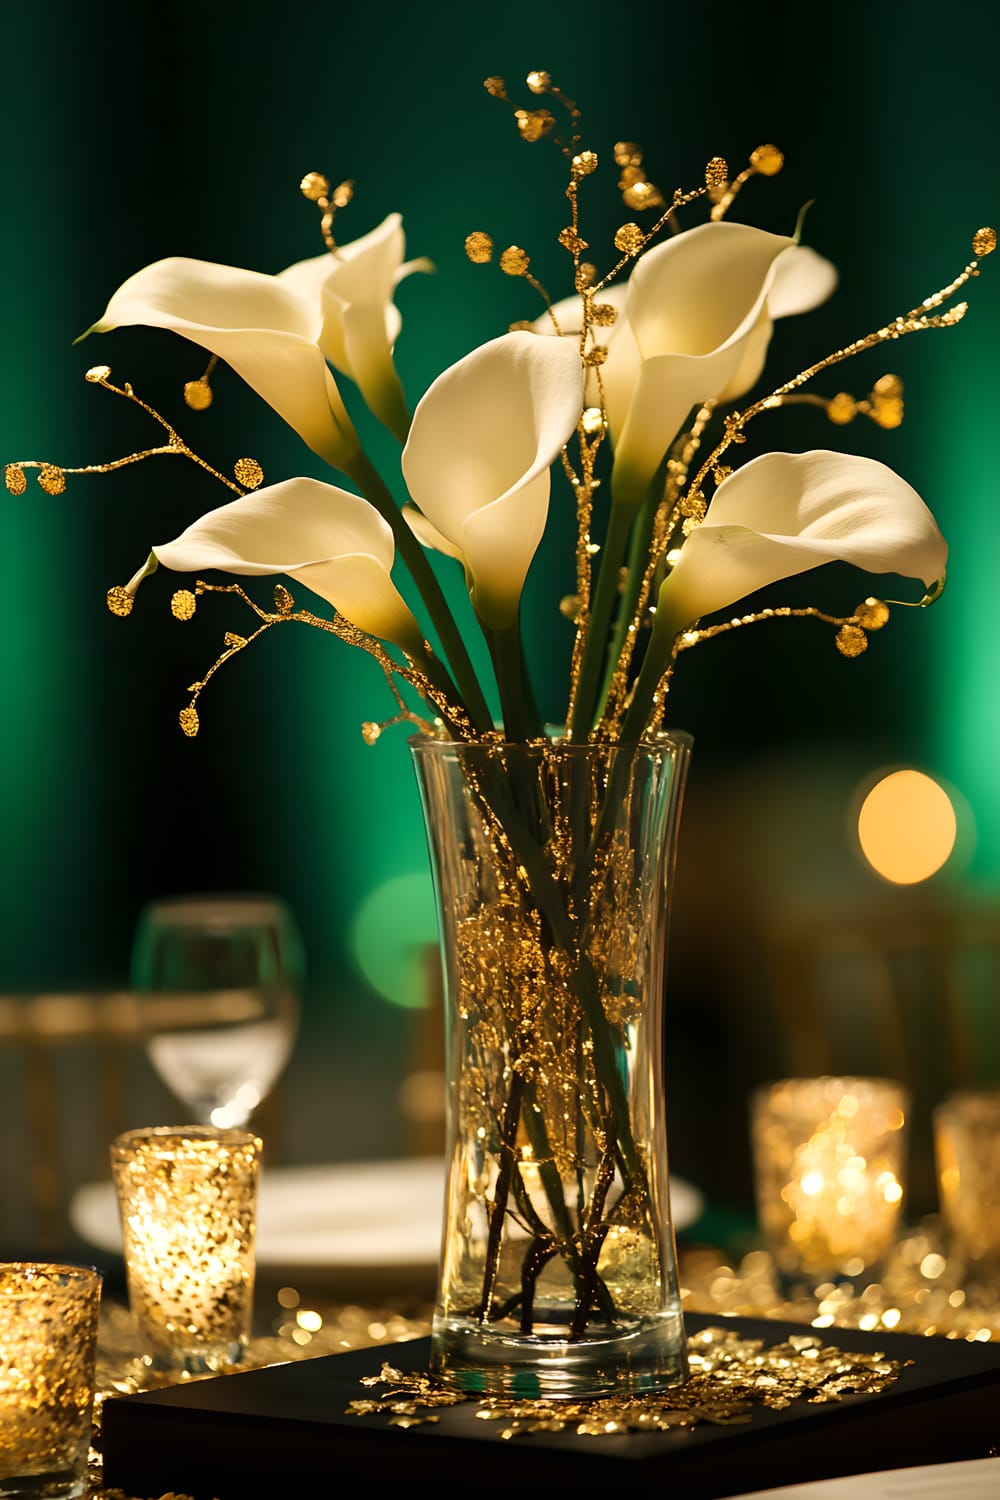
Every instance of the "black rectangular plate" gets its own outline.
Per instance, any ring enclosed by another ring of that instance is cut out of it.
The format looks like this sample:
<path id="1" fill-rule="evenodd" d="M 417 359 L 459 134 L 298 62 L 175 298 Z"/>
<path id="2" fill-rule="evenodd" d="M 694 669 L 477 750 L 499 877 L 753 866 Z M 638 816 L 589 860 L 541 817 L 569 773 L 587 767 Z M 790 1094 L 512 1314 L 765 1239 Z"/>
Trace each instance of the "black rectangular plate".
<path id="1" fill-rule="evenodd" d="M 755 1404 L 750 1422 L 729 1427 L 702 1423 L 692 1430 L 595 1438 L 564 1432 L 501 1437 L 503 1423 L 477 1419 L 475 1401 L 437 1410 L 438 1420 L 406 1429 L 390 1426 L 388 1415 L 348 1416 L 347 1403 L 378 1392 L 360 1386 L 362 1376 L 378 1374 L 385 1360 L 407 1373 L 428 1368 L 429 1339 L 307 1359 L 104 1401 L 102 1421 L 104 1484 L 141 1497 L 176 1490 L 200 1500 L 244 1500 L 253 1495 L 299 1494 L 304 1484 L 387 1486 L 460 1483 L 468 1494 L 535 1493 L 550 1483 L 561 1492 L 594 1493 L 627 1481 L 715 1498 L 825 1477 L 985 1456 L 1000 1444 L 1000 1344 L 830 1328 L 820 1334 L 825 1344 L 911 1362 L 887 1390 L 815 1406 L 801 1400 L 780 1411 Z M 688 1335 L 719 1324 L 770 1346 L 810 1330 L 799 1323 L 686 1315 Z"/>

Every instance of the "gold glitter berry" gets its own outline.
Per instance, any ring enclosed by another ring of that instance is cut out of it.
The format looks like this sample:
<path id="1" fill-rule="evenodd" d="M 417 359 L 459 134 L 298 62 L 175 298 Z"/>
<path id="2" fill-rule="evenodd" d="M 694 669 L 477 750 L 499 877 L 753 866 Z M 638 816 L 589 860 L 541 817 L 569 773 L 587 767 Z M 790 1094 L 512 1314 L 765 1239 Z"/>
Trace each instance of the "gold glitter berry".
<path id="1" fill-rule="evenodd" d="M 985 257 L 995 250 L 997 242 L 996 231 L 990 227 L 982 227 L 974 235 L 972 241 L 973 252 L 978 257 Z"/>
<path id="2" fill-rule="evenodd" d="M 323 174 L 316 172 L 310 172 L 305 175 L 300 183 L 300 190 L 305 198 L 311 201 L 316 202 L 329 196 L 329 181 Z"/>
<path id="3" fill-rule="evenodd" d="M 594 323 L 599 326 L 611 326 L 617 319 L 617 310 L 613 304 L 607 303 L 599 303 L 594 305 L 592 310 Z"/>
<path id="4" fill-rule="evenodd" d="M 213 392 L 209 382 L 202 378 L 185 382 L 183 390 L 184 401 L 189 408 L 196 411 L 206 410 L 211 406 L 213 399 Z"/>
<path id="5" fill-rule="evenodd" d="M 512 276 L 522 276 L 526 274 L 530 263 L 530 258 L 524 250 L 517 246 L 511 246 L 502 252 L 499 263 L 502 271 L 506 274 Z"/>
<path id="6" fill-rule="evenodd" d="M 20 496 L 25 493 L 27 486 L 27 481 L 24 469 L 18 464 L 11 463 L 6 465 L 5 472 L 5 485 L 9 493 L 14 496 Z"/>
<path id="7" fill-rule="evenodd" d="M 707 187 L 711 190 L 726 188 L 729 181 L 729 169 L 726 160 L 720 156 L 715 156 L 706 164 L 705 177 Z"/>
<path id="8" fill-rule="evenodd" d="M 526 83 L 532 93 L 539 94 L 547 92 L 551 87 L 552 80 L 550 74 L 546 71 L 533 71 L 527 75 Z"/>
<path id="9" fill-rule="evenodd" d="M 122 585 L 116 585 L 108 589 L 106 596 L 107 607 L 112 614 L 122 618 L 126 617 L 131 613 L 134 601 L 132 596 Z"/>
<path id="10" fill-rule="evenodd" d="M 572 168 L 574 175 L 582 177 L 593 173 L 598 165 L 598 156 L 592 151 L 586 150 L 572 157 Z"/>
<path id="11" fill-rule="evenodd" d="M 56 496 L 65 492 L 66 486 L 66 479 L 63 470 L 56 465 L 48 464 L 41 464 L 38 476 L 38 482 L 43 491 L 50 496 Z"/>
<path id="12" fill-rule="evenodd" d="M 555 121 L 554 117 L 548 109 L 539 109 L 534 111 L 518 110 L 514 113 L 521 138 L 532 143 L 543 138 L 554 127 Z"/>
<path id="13" fill-rule="evenodd" d="M 841 655 L 850 659 L 860 656 L 868 647 L 868 639 L 864 630 L 855 626 L 846 625 L 841 627 L 836 636 L 836 646 Z"/>
<path id="14" fill-rule="evenodd" d="M 195 594 L 186 588 L 177 591 L 172 595 L 170 607 L 173 617 L 181 621 L 190 620 L 196 612 L 197 602 Z"/>
<path id="15" fill-rule="evenodd" d="M 643 248 L 644 238 L 641 228 L 633 223 L 626 223 L 617 230 L 614 237 L 615 247 L 625 255 L 636 255 Z"/>
<path id="16" fill-rule="evenodd" d="M 484 80 L 484 86 L 486 91 L 492 96 L 498 98 L 506 98 L 506 86 L 504 81 L 500 76 L 493 75 Z"/>
<path id="17" fill-rule="evenodd" d="M 192 738 L 198 734 L 200 723 L 197 711 L 192 704 L 179 710 L 178 719 L 180 727 L 185 735 Z"/>
<path id="18" fill-rule="evenodd" d="M 493 241 L 490 235 L 483 231 L 474 231 L 465 238 L 465 252 L 470 261 L 477 264 L 486 264 L 492 259 L 493 251 Z"/>
<path id="19" fill-rule="evenodd" d="M 869 597 L 855 609 L 854 614 L 859 624 L 867 631 L 875 631 L 884 627 L 890 618 L 890 611 L 888 606 L 882 601 L 874 597 Z"/>
<path id="20" fill-rule="evenodd" d="M 849 393 L 840 392 L 831 399 L 827 406 L 827 415 L 830 421 L 837 425 L 845 425 L 853 420 L 857 412 L 857 404 L 855 400 Z"/>
<path id="21" fill-rule="evenodd" d="M 751 154 L 750 163 L 754 170 L 763 176 L 772 176 L 780 172 L 784 164 L 784 155 L 776 146 L 769 144 L 758 146 Z"/>
<path id="22" fill-rule="evenodd" d="M 92 366 L 85 374 L 85 380 L 91 383 L 100 383 L 108 379 L 111 374 L 111 367 L 105 364 Z"/>
<path id="23" fill-rule="evenodd" d="M 240 458 L 234 466 L 234 476 L 237 482 L 249 490 L 253 490 L 259 487 L 263 481 L 264 476 L 262 468 L 256 459 L 249 458 Z"/>

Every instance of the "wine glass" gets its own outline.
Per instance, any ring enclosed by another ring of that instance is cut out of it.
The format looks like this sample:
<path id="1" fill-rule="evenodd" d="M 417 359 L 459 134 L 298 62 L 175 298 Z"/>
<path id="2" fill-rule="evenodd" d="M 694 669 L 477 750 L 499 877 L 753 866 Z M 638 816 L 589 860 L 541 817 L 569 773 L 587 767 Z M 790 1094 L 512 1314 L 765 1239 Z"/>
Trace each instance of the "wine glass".
<path id="1" fill-rule="evenodd" d="M 154 1069 L 170 1090 L 191 1109 L 197 1123 L 228 1128 L 246 1125 L 287 1064 L 298 1032 L 304 966 L 300 934 L 287 904 L 271 894 L 187 894 L 154 900 L 143 909 L 136 928 L 131 961 L 132 985 L 142 1005 L 147 1052 Z"/>

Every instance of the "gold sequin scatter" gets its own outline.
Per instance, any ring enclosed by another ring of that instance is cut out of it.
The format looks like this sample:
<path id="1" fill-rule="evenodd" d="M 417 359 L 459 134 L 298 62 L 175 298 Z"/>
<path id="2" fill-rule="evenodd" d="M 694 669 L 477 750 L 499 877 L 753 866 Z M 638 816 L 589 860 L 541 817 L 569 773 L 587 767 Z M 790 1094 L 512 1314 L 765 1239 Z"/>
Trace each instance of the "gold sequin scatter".
<path id="1" fill-rule="evenodd" d="M 527 75 L 526 83 L 531 92 L 537 94 L 542 94 L 548 91 L 552 85 L 551 75 L 546 71 L 536 70 Z"/>
<path id="2" fill-rule="evenodd" d="M 240 458 L 234 466 L 234 476 L 237 482 L 248 490 L 253 490 L 259 487 L 263 481 L 264 476 L 262 467 L 257 460 L 250 458 Z"/>
<path id="3" fill-rule="evenodd" d="M 474 231 L 465 238 L 465 252 L 470 261 L 477 264 L 486 264 L 492 259 L 493 251 L 493 241 L 490 235 L 483 231 Z"/>
<path id="4" fill-rule="evenodd" d="M 192 738 L 196 737 L 199 731 L 200 722 L 197 710 L 190 704 L 179 711 L 178 720 L 180 727 L 186 736 Z"/>
<path id="5" fill-rule="evenodd" d="M 172 596 L 170 606 L 173 617 L 180 621 L 190 620 L 195 615 L 197 604 L 196 595 L 188 589 L 176 590 Z"/>
<path id="6" fill-rule="evenodd" d="M 996 231 L 990 227 L 982 227 L 974 235 L 972 241 L 972 248 L 975 255 L 980 258 L 987 256 L 995 250 L 997 242 Z"/>
<path id="7" fill-rule="evenodd" d="M 890 618 L 890 611 L 888 606 L 882 601 L 874 597 L 868 597 L 854 612 L 857 621 L 866 631 L 876 631 L 884 627 Z"/>
<path id="8" fill-rule="evenodd" d="M 864 653 L 868 646 L 868 640 L 865 631 L 855 626 L 845 625 L 838 630 L 835 639 L 837 649 L 844 657 L 853 659 Z"/>
<path id="9" fill-rule="evenodd" d="M 502 252 L 499 263 L 502 271 L 506 274 L 512 276 L 523 276 L 527 273 L 530 263 L 530 258 L 524 250 L 517 246 L 511 246 Z"/>
<path id="10" fill-rule="evenodd" d="M 214 397 L 211 385 L 205 378 L 200 378 L 186 382 L 183 388 L 183 395 L 185 403 L 191 410 L 198 411 L 207 410 L 212 404 Z"/>
<path id="11" fill-rule="evenodd" d="M 85 380 L 91 383 L 100 383 L 107 380 L 111 374 L 111 367 L 105 364 L 92 366 L 85 374 Z"/>
<path id="12" fill-rule="evenodd" d="M 300 182 L 300 190 L 304 197 L 310 201 L 317 202 L 322 199 L 328 197 L 330 188 L 328 179 L 322 173 L 316 172 L 308 172 Z"/>
<path id="13" fill-rule="evenodd" d="M 625 255 L 637 255 L 642 249 L 645 237 L 640 227 L 634 223 L 626 223 L 617 230 L 614 237 L 615 247 Z"/>
<path id="14" fill-rule="evenodd" d="M 577 1435 L 604 1438 L 640 1431 L 668 1431 L 707 1423 L 725 1425 L 750 1422 L 754 1404 L 781 1410 L 798 1400 L 816 1404 L 838 1402 L 848 1395 L 878 1393 L 893 1385 L 906 1363 L 888 1358 L 881 1352 L 863 1353 L 843 1350 L 806 1331 L 774 1346 L 740 1336 L 734 1329 L 711 1327 L 688 1338 L 691 1377 L 684 1385 L 645 1396 L 574 1402 L 525 1401 L 500 1398 L 479 1399 L 478 1418 L 503 1423 L 503 1439 L 540 1432 L 574 1431 Z M 380 1413 L 405 1414 L 411 1422 L 431 1419 L 427 1414 L 435 1408 L 477 1398 L 443 1390 L 429 1374 L 403 1374 L 385 1362 L 378 1377 L 367 1377 L 360 1382 L 369 1389 L 381 1385 L 388 1388 L 382 1395 L 352 1402 L 347 1409 L 353 1416 Z"/>
<path id="15" fill-rule="evenodd" d="M 125 618 L 132 612 L 134 601 L 133 596 L 122 585 L 115 585 L 108 589 L 106 596 L 107 607 L 112 614 L 118 617 Z"/>
<path id="16" fill-rule="evenodd" d="M 38 482 L 43 491 L 51 496 L 56 496 L 64 493 L 66 486 L 66 480 L 64 471 L 56 465 L 44 463 L 39 469 Z"/>
<path id="17" fill-rule="evenodd" d="M 26 492 L 27 481 L 24 469 L 20 464 L 11 463 L 6 465 L 5 472 L 5 487 L 12 496 L 21 496 Z"/>
<path id="18" fill-rule="evenodd" d="M 705 175 L 706 185 L 710 191 L 725 189 L 729 180 L 729 169 L 726 160 L 720 156 L 715 156 L 706 164 Z"/>
<path id="19" fill-rule="evenodd" d="M 531 111 L 519 109 L 515 113 L 518 130 L 522 139 L 532 143 L 541 139 L 554 128 L 555 120 L 551 112 L 546 109 L 539 109 Z"/>
<path id="20" fill-rule="evenodd" d="M 782 152 L 772 144 L 767 144 L 757 147 L 750 156 L 750 164 L 754 171 L 765 176 L 772 176 L 780 172 L 784 164 L 784 157 Z"/>

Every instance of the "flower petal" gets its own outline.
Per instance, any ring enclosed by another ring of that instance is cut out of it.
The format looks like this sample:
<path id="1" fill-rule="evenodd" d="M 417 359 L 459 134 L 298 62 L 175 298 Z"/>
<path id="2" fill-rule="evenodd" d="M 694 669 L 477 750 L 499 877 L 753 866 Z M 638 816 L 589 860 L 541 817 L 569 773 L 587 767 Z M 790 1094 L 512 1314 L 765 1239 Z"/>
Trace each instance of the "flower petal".
<path id="1" fill-rule="evenodd" d="M 190 340 L 226 361 L 323 459 L 342 469 L 358 451 L 356 436 L 320 347 L 321 315 L 288 286 L 265 274 L 186 258 L 168 258 L 146 267 L 127 280 L 113 295 L 104 313 L 87 333 L 137 325 L 167 329 Z"/>
<path id="2" fill-rule="evenodd" d="M 411 498 L 433 526 L 464 556 L 472 582 L 473 600 L 481 619 L 492 628 L 504 628 L 515 621 L 522 585 L 545 526 L 548 498 L 548 470 L 579 420 L 583 399 L 583 368 L 575 341 L 521 331 L 500 336 L 477 349 L 435 379 L 417 407 L 401 462 Z"/>
<path id="3" fill-rule="evenodd" d="M 767 298 L 768 310 L 773 319 L 806 312 L 812 310 L 828 299 L 838 285 L 838 272 L 831 262 L 807 246 L 793 244 L 780 255 L 774 265 L 774 274 Z"/>
<path id="4" fill-rule="evenodd" d="M 344 617 L 369 634 L 393 641 L 412 654 L 422 654 L 422 631 L 390 578 L 395 552 L 391 528 L 367 501 L 345 490 L 308 478 L 295 478 L 246 495 L 199 518 L 174 540 L 152 548 L 158 562 L 175 571 L 195 572 L 212 568 L 242 575 L 291 574 L 330 603 Z"/>
<path id="5" fill-rule="evenodd" d="M 774 582 L 839 559 L 876 573 L 893 573 L 921 579 L 927 588 L 944 575 L 948 549 L 929 509 L 911 486 L 887 466 L 869 458 L 817 449 L 803 454 L 767 453 L 750 462 L 723 482 L 711 503 L 706 520 L 685 540 L 677 562 L 658 593 L 657 624 L 675 634 L 706 614 L 719 610 Z"/>

